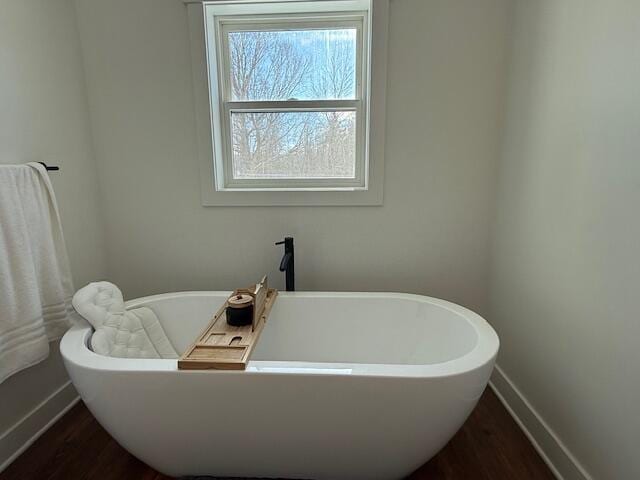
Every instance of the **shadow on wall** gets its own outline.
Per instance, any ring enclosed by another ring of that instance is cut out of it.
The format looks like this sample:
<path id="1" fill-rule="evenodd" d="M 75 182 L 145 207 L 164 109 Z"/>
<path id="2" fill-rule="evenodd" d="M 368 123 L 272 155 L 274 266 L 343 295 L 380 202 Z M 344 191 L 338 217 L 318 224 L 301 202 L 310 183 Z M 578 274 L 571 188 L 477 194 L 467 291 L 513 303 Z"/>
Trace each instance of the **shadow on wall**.
<path id="1" fill-rule="evenodd" d="M 640 324 L 629 320 L 637 317 L 636 299 L 640 261 L 637 247 L 640 236 L 640 222 L 632 209 L 640 202 L 638 142 L 640 51 L 634 47 L 638 33 L 639 3 L 620 0 L 604 3 L 546 0 L 537 2 L 517 1 L 515 5 L 506 125 L 497 201 L 497 214 L 492 257 L 490 319 L 502 339 L 499 365 L 536 411 L 523 413 L 531 417 L 536 413 L 550 427 L 546 434 L 558 440 L 546 454 L 563 460 L 570 471 L 562 472 L 565 478 L 584 478 L 585 466 L 594 478 L 640 478 L 636 444 L 640 423 L 634 406 L 640 399 L 640 389 L 630 369 L 640 363 L 635 339 L 640 338 Z"/>

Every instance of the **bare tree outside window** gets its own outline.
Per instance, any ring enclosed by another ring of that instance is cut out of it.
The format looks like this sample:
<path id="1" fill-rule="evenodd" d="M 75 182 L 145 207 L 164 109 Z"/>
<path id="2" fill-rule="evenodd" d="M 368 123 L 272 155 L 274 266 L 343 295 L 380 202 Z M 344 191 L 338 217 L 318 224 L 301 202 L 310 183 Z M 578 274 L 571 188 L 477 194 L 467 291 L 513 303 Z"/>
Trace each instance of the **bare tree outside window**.
<path id="1" fill-rule="evenodd" d="M 350 100 L 356 98 L 356 29 L 351 28 L 272 31 L 235 31 L 228 34 L 231 96 L 233 101 L 328 100 Z M 244 111 L 231 113 L 232 155 L 233 179 L 273 179 L 354 178 L 356 165 L 356 110 L 324 108 L 318 111 Z"/>

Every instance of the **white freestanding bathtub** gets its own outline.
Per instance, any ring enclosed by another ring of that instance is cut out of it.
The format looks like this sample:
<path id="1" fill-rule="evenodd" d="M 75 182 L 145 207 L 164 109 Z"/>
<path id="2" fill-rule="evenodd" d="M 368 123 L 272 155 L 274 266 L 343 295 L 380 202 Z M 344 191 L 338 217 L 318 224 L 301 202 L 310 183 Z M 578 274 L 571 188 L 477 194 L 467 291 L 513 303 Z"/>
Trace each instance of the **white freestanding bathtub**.
<path id="1" fill-rule="evenodd" d="M 120 444 L 138 458 L 166 475 L 208 475 L 224 477 L 270 477 L 312 479 L 400 479 L 419 467 L 445 445 L 470 414 L 488 381 L 500 343 L 495 332 L 481 317 L 466 309 L 445 301 L 416 295 L 376 293 L 280 293 L 246 371 L 178 371 L 176 360 L 110 358 L 95 354 L 87 347 L 92 328 L 76 326 L 63 337 L 60 349 L 73 383 L 95 417 Z M 128 308 L 146 305 L 154 310 L 178 353 L 185 351 L 225 300 L 229 292 L 189 292 L 151 296 L 126 302 Z"/>

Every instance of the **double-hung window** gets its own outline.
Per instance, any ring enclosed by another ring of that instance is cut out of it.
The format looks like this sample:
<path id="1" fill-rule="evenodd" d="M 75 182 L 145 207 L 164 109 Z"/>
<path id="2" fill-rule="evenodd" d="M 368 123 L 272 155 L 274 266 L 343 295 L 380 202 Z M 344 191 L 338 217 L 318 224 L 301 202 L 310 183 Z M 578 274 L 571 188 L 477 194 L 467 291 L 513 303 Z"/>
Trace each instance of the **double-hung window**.
<path id="1" fill-rule="evenodd" d="M 201 166 L 202 205 L 382 205 L 388 0 L 182 0 L 187 4 L 190 32 L 198 147 Z"/>
<path id="2" fill-rule="evenodd" d="M 355 190 L 367 188 L 368 170 L 369 16 L 369 0 L 308 1 L 208 2 L 204 4 L 214 163 L 215 190 Z"/>

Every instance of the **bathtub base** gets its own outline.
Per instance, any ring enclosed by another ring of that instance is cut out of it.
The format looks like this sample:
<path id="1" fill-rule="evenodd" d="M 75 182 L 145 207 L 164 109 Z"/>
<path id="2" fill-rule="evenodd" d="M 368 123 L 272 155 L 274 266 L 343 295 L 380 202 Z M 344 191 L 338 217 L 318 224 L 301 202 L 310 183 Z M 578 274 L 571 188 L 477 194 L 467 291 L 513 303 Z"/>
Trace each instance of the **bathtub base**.
<path id="1" fill-rule="evenodd" d="M 73 380 L 95 417 L 123 447 L 156 470 L 174 477 L 193 475 L 226 477 L 319 479 L 324 480 L 386 480 L 403 478 L 422 465 L 440 450 L 460 427 L 476 404 L 479 384 L 485 381 L 490 369 L 478 373 L 477 379 L 443 378 L 433 380 L 353 377 L 346 375 L 284 375 L 244 372 L 178 372 L 164 379 L 150 375 L 141 383 L 138 374 L 127 379 L 127 374 L 116 375 L 111 379 L 103 375 L 99 384 L 88 382 L 71 369 Z M 115 387 L 124 383 L 130 384 L 126 395 L 114 395 Z M 169 383 L 176 389 L 169 392 L 163 387 Z"/>

